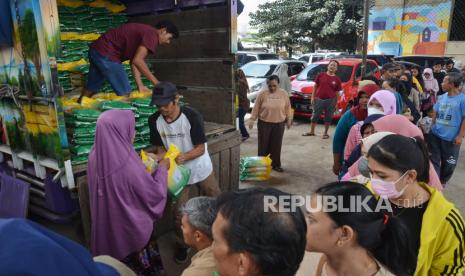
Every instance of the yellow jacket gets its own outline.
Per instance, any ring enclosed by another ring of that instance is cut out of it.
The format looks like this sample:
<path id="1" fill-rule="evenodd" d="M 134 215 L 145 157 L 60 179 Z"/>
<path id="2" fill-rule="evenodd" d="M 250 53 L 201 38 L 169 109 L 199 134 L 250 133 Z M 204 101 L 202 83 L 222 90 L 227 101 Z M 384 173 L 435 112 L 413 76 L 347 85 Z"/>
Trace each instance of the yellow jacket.
<path id="1" fill-rule="evenodd" d="M 421 93 L 423 93 L 424 92 L 422 87 L 420 83 L 416 77 L 413 77 L 412 80 L 415 85 L 417 88 L 417 90 Z"/>
<path id="2" fill-rule="evenodd" d="M 424 183 L 419 184 L 428 191 L 431 195 L 427 208 L 423 216 L 422 225 L 420 236 L 420 245 L 415 276 L 460 275 L 465 271 L 465 222 L 459 211 L 438 190 Z M 371 187 L 371 183 L 368 183 L 368 188 L 373 191 Z"/>

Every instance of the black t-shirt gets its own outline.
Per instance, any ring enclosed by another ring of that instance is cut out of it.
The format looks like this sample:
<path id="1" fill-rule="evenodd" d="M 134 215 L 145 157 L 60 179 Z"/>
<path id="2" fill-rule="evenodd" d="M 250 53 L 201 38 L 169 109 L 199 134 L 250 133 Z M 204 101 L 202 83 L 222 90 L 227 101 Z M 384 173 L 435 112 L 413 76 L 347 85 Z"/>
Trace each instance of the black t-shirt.
<path id="1" fill-rule="evenodd" d="M 441 71 L 442 72 L 437 73 L 433 72 L 433 75 L 434 77 L 437 81 L 439 86 L 439 90 L 438 95 L 440 95 L 444 94 L 443 90 L 442 89 L 442 85 L 441 85 L 446 75 L 445 73 Z"/>
<path id="2" fill-rule="evenodd" d="M 393 211 L 394 215 L 401 219 L 407 227 L 409 232 L 409 236 L 412 237 L 411 244 L 411 248 L 418 254 L 420 246 L 420 241 L 422 224 L 423 216 L 426 210 L 428 205 L 428 201 L 420 205 L 413 207 L 409 208 L 405 208 L 392 204 Z"/>

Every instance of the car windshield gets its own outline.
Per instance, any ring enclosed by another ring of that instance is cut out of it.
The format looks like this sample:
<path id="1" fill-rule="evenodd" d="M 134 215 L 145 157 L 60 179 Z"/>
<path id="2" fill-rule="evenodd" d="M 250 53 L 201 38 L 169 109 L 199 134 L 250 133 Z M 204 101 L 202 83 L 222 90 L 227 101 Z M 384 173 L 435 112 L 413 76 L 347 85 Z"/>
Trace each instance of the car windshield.
<path id="1" fill-rule="evenodd" d="M 261 78 L 265 78 L 271 75 L 274 71 L 277 66 L 278 65 L 272 64 L 274 65 L 268 64 L 264 64 L 250 63 L 245 65 L 241 68 L 246 76 L 247 77 Z"/>
<path id="2" fill-rule="evenodd" d="M 260 61 L 261 60 L 265 60 L 278 59 L 278 56 L 275 54 L 260 54 L 258 56 Z"/>
<path id="3" fill-rule="evenodd" d="M 328 64 L 311 64 L 302 71 L 297 78 L 297 80 L 302 81 L 314 81 L 319 73 L 326 72 Z M 353 66 L 341 65 L 340 65 L 337 70 L 336 75 L 340 78 L 342 82 L 348 82 L 352 74 L 353 68 Z"/>

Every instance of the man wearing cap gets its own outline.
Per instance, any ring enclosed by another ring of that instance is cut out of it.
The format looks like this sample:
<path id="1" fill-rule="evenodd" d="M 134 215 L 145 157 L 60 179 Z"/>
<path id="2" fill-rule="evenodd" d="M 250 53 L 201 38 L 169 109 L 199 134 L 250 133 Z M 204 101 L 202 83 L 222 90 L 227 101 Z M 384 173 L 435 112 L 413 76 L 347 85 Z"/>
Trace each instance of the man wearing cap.
<path id="1" fill-rule="evenodd" d="M 122 64 L 122 62 L 129 60 L 131 64 L 133 75 L 139 91 L 144 92 L 151 91 L 145 87 L 141 79 L 142 74 L 154 85 L 158 83 L 158 80 L 151 72 L 145 61 L 148 54 L 154 55 L 159 45 L 166 45 L 170 44 L 172 39 L 178 37 L 179 33 L 177 27 L 171 22 L 167 20 L 162 20 L 153 27 L 145 24 L 135 23 L 130 23 L 124 24 L 103 34 L 102 36 L 91 44 L 89 50 L 89 59 L 90 65 L 86 87 L 83 91 L 81 96 L 90 96 L 100 91 L 105 81 L 108 81 L 117 95 L 122 96 L 128 95 L 132 90 L 126 73 Z"/>
<path id="2" fill-rule="evenodd" d="M 381 85 L 383 81 L 388 80 L 394 78 L 396 78 L 398 69 L 401 69 L 396 64 L 392 63 L 387 63 L 382 66 L 382 70 L 381 83 Z"/>
<path id="3" fill-rule="evenodd" d="M 174 144 L 180 149 L 181 153 L 176 160 L 177 164 L 183 164 L 191 170 L 191 175 L 188 184 L 177 201 L 174 208 L 175 213 L 189 198 L 189 191 L 192 186 L 197 185 L 206 196 L 217 196 L 221 192 L 214 176 L 212 163 L 207 148 L 207 140 L 205 135 L 203 118 L 199 112 L 190 107 L 179 107 L 179 96 L 175 85 L 168 82 L 160 82 L 153 88 L 152 100 L 151 104 L 156 106 L 158 110 L 156 113 L 150 116 L 148 121 L 150 129 L 151 144 L 155 147 L 151 149 L 159 160 L 166 152 L 170 144 Z M 180 249 L 176 253 L 175 258 L 178 263 L 184 262 L 187 258 L 187 249 L 182 242 L 182 233 L 177 226 Z M 178 223 L 180 223 L 180 218 L 177 213 Z"/>

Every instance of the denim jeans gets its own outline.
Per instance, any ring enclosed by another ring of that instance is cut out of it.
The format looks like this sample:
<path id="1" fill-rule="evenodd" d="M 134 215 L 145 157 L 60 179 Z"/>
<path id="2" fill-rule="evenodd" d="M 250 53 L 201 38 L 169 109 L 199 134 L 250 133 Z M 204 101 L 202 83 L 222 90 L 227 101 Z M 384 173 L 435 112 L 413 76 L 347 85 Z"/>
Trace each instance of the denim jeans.
<path id="1" fill-rule="evenodd" d="M 237 115 L 239 119 L 239 127 L 242 137 L 249 137 L 249 134 L 245 126 L 244 118 L 246 114 L 246 110 L 242 109 L 244 108 L 239 107 L 238 111 L 238 115 Z"/>

